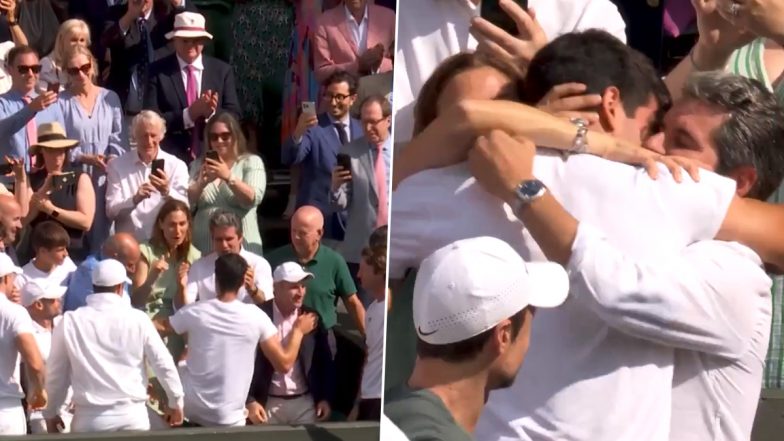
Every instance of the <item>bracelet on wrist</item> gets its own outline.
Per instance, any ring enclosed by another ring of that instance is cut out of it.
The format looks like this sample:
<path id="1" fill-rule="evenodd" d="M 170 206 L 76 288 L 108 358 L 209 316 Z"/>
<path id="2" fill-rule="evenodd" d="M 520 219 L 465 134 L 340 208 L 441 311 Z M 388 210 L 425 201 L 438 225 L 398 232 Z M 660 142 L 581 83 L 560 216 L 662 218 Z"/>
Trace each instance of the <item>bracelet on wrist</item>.
<path id="1" fill-rule="evenodd" d="M 705 69 L 696 62 L 695 56 L 696 46 L 689 51 L 688 57 L 691 65 L 693 69 L 694 70 L 698 72 L 704 71 L 707 69 Z"/>

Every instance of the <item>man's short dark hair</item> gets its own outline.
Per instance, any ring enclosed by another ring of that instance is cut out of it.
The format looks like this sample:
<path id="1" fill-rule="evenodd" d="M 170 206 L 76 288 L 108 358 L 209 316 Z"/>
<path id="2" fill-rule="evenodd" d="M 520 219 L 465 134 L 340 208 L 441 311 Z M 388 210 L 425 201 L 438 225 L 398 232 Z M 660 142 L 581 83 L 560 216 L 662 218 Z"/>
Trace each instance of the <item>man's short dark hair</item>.
<path id="1" fill-rule="evenodd" d="M 218 296 L 228 292 L 236 292 L 241 288 L 244 283 L 244 278 L 248 268 L 248 265 L 244 258 L 237 254 L 230 253 L 218 257 L 215 263 L 215 286 Z"/>
<path id="2" fill-rule="evenodd" d="M 42 248 L 50 250 L 60 247 L 68 247 L 70 244 L 70 239 L 67 231 L 62 225 L 54 221 L 44 221 L 37 225 L 33 230 L 31 239 L 32 247 L 36 253 L 38 249 Z"/>
<path id="3" fill-rule="evenodd" d="M 36 50 L 30 46 L 24 45 L 16 46 L 11 49 L 8 53 L 6 58 L 6 62 L 8 66 L 13 66 L 16 60 L 19 56 L 32 53 L 38 56 L 38 54 Z"/>
<path id="4" fill-rule="evenodd" d="M 647 57 L 631 48 L 612 35 L 604 31 L 593 29 L 581 32 L 574 32 L 561 35 L 539 50 L 530 63 L 524 83 L 524 100 L 527 104 L 536 105 L 555 86 L 566 83 L 581 83 L 586 85 L 588 94 L 603 94 L 606 89 L 613 86 L 619 89 L 623 107 L 627 115 L 632 116 L 637 109 L 647 104 L 654 96 L 660 108 L 656 118 L 658 123 L 671 104 L 670 96 L 664 83 Z"/>
<path id="5" fill-rule="evenodd" d="M 494 333 L 495 325 L 494 327 L 482 333 L 463 341 L 442 345 L 436 345 L 425 342 L 418 338 L 417 341 L 417 355 L 422 358 L 434 358 L 451 363 L 458 363 L 467 361 L 476 357 L 490 340 Z M 524 324 L 524 312 L 529 308 L 524 308 L 509 318 L 512 325 L 512 336 L 513 340 L 517 338 Z"/>
<path id="6" fill-rule="evenodd" d="M 758 81 L 720 71 L 694 74 L 684 87 L 683 94 L 684 99 L 693 99 L 726 111 L 730 116 L 717 128 L 710 135 L 717 152 L 718 162 L 716 172 L 725 175 L 742 166 L 753 166 L 757 174 L 757 179 L 746 197 L 764 200 L 771 196 L 784 178 L 784 109 L 779 103 L 776 96 Z"/>
<path id="7" fill-rule="evenodd" d="M 356 76 L 346 71 L 336 71 L 329 76 L 323 83 L 323 87 L 326 89 L 333 84 L 338 84 L 344 82 L 348 84 L 349 92 L 351 95 L 355 95 L 358 90 L 358 80 Z"/>

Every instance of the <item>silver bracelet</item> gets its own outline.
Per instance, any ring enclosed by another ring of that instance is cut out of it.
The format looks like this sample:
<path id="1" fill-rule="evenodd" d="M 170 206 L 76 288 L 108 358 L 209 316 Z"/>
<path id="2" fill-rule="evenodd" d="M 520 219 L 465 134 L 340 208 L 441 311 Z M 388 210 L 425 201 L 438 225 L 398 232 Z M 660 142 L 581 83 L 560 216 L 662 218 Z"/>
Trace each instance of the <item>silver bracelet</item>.
<path id="1" fill-rule="evenodd" d="M 588 149 L 587 133 L 588 131 L 588 124 L 586 120 L 582 118 L 570 118 L 570 122 L 577 127 L 577 132 L 573 141 L 572 148 L 568 151 L 571 153 L 586 153 Z"/>

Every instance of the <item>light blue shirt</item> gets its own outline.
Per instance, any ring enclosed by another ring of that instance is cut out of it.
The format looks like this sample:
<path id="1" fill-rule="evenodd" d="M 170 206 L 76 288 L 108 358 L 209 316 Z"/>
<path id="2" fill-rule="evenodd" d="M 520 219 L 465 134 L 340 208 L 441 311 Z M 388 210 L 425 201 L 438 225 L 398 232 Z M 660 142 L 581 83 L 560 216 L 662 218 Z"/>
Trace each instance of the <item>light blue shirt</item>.
<path id="1" fill-rule="evenodd" d="M 63 304 L 63 312 L 72 311 L 86 305 L 86 298 L 93 293 L 92 274 L 94 267 L 104 258 L 99 255 L 90 255 L 86 260 L 79 265 L 75 271 L 71 274 Z M 123 299 L 130 304 L 130 294 L 128 284 L 124 284 L 124 290 Z"/>
<path id="2" fill-rule="evenodd" d="M 25 158 L 25 164 L 29 171 L 30 164 L 28 152 L 29 148 L 27 137 L 26 124 L 34 117 L 37 126 L 43 123 L 56 121 L 64 125 L 62 114 L 59 106 L 55 104 L 37 113 L 28 108 L 21 94 L 14 89 L 0 96 L 0 156 L 8 156 L 18 158 Z M 29 95 L 33 100 L 38 94 L 32 91 Z"/>

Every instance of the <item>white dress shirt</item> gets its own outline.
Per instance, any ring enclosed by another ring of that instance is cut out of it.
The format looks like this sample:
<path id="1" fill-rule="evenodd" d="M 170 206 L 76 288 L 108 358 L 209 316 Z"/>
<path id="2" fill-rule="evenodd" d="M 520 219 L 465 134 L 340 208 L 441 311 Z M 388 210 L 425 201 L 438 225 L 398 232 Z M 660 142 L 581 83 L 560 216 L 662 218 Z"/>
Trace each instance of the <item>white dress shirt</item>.
<path id="1" fill-rule="evenodd" d="M 581 294 L 574 298 L 615 328 L 631 335 L 676 348 L 673 381 L 671 440 L 723 440 L 742 441 L 750 438 L 759 398 L 765 359 L 769 341 L 771 314 L 771 280 L 763 269 L 761 260 L 752 250 L 737 243 L 706 241 L 692 244 L 676 255 L 653 261 L 635 261 L 613 246 L 598 231 L 581 223 L 573 245 L 573 255 L 568 267 L 571 277 L 572 292 Z"/>
<path id="2" fill-rule="evenodd" d="M 203 62 L 203 58 L 201 55 L 191 64 L 194 68 L 194 74 L 196 82 L 196 99 L 198 100 L 202 93 L 202 80 L 204 68 Z M 178 56 L 176 56 L 180 68 L 180 72 L 185 90 L 186 96 L 187 98 L 188 71 L 187 68 L 188 64 Z M 191 117 L 187 107 L 183 110 L 183 119 L 185 130 L 189 129 L 195 126 L 195 123 Z"/>
<path id="3" fill-rule="evenodd" d="M 344 8 L 346 15 L 347 24 L 357 48 L 358 54 L 363 54 L 367 49 L 368 21 L 368 8 L 366 4 L 362 20 L 358 23 L 353 15 L 344 4 Z"/>
<path id="4" fill-rule="evenodd" d="M 183 389 L 173 360 L 161 338 L 147 315 L 142 311 L 129 308 L 119 295 L 112 293 L 98 293 L 87 296 L 87 305 L 76 310 L 65 313 L 61 322 L 55 327 L 52 338 L 52 348 L 47 364 L 47 390 L 49 402 L 43 416 L 51 418 L 64 403 L 69 385 L 73 386 L 73 399 L 77 416 L 81 408 L 87 411 L 122 407 L 146 402 L 148 380 L 146 367 L 148 363 L 165 390 L 169 407 L 183 409 Z"/>
<path id="5" fill-rule="evenodd" d="M 7 399 L 15 399 L 20 400 L 24 397 L 17 370 L 20 358 L 16 338 L 23 334 L 33 334 L 34 330 L 32 321 L 26 309 L 20 305 L 12 302 L 8 299 L 5 293 L 0 292 L 0 401 Z"/>
<path id="6" fill-rule="evenodd" d="M 182 378 L 186 393 L 186 417 L 198 424 L 209 426 L 219 425 L 224 426 L 245 425 L 245 405 L 253 374 L 256 351 L 260 343 L 277 335 L 277 329 L 267 315 L 260 308 L 237 301 L 227 302 L 214 299 L 187 305 L 170 318 L 171 327 L 179 334 L 188 334 L 189 353 L 187 362 L 181 363 Z"/>
<path id="7" fill-rule="evenodd" d="M 149 240 L 154 222 L 160 208 L 165 200 L 158 191 L 154 191 L 148 198 L 136 205 L 132 202 L 134 196 L 143 183 L 148 182 L 151 171 L 151 165 L 144 164 L 140 159 L 136 150 L 131 150 L 110 162 L 107 167 L 106 213 L 109 219 L 115 221 L 115 231 L 131 233 L 140 243 Z M 187 190 L 189 177 L 187 167 L 183 161 L 159 149 L 156 159 L 161 159 L 165 161 L 164 170 L 169 179 L 169 196 L 182 201 L 188 204 Z"/>
<path id="8" fill-rule="evenodd" d="M 479 8 L 470 0 L 398 0 L 398 20 L 394 77 L 394 141 L 398 143 L 410 140 L 414 124 L 413 109 L 415 100 L 425 82 L 438 65 L 450 56 L 476 49 L 477 42 L 469 33 L 470 19 L 479 14 Z M 549 40 L 566 33 L 594 28 L 603 29 L 625 42 L 625 23 L 616 6 L 609 0 L 529 0 L 529 6 L 536 11 L 536 16 Z"/>
<path id="9" fill-rule="evenodd" d="M 217 253 L 213 252 L 197 260 L 191 267 L 188 274 L 188 283 L 186 287 L 186 298 L 188 303 L 213 299 L 217 297 L 215 286 L 215 263 L 218 257 Z M 242 248 L 239 254 L 253 270 L 256 287 L 263 293 L 266 300 L 273 299 L 273 283 L 271 266 L 264 258 Z M 253 303 L 253 299 L 243 286 L 238 293 L 238 300 L 247 303 Z"/>
<path id="10" fill-rule="evenodd" d="M 475 432 L 476 438 L 487 441 L 507 439 L 538 440 L 567 439 L 571 440 L 660 441 L 668 439 L 669 430 L 674 350 L 621 332 L 571 297 L 560 308 L 538 311 L 532 326 L 531 345 L 520 373 L 512 388 L 492 392 Z M 557 153 L 541 151 L 534 164 L 534 173 L 576 218 L 602 227 L 610 236 L 611 243 L 634 258 L 656 259 L 670 256 L 694 241 L 714 238 L 735 191 L 735 182 L 703 170 L 699 185 L 687 180 L 677 185 L 664 169 L 656 181 L 649 179 L 644 171 L 589 155 L 575 155 L 564 159 Z M 502 239 L 516 249 L 526 261 L 543 261 L 545 257 L 535 242 L 506 205 L 482 190 L 464 163 L 456 166 L 419 173 L 402 182 L 393 196 L 390 245 L 390 278 L 400 278 L 406 268 L 414 268 L 434 250 L 460 239 L 485 235 Z"/>

